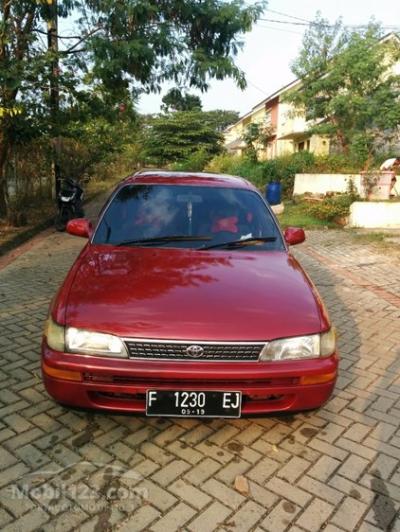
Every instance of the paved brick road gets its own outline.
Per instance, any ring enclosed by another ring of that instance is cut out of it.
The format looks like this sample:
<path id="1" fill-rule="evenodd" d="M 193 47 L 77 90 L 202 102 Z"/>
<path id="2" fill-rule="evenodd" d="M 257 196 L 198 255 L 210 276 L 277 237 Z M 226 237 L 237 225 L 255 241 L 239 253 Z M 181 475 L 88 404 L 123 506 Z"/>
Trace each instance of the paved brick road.
<path id="1" fill-rule="evenodd" d="M 400 259 L 393 254 L 384 255 L 368 244 L 355 244 L 350 236 L 339 232 L 310 232 L 307 243 L 296 249 L 296 253 L 318 286 L 339 329 L 342 359 L 341 374 L 335 396 L 324 408 L 315 413 L 227 421 L 161 420 L 129 416 L 115 416 L 68 410 L 55 404 L 45 393 L 39 376 L 39 341 L 49 301 L 80 248 L 82 239 L 52 233 L 0 271 L 0 529 L 5 530 L 122 530 L 187 531 L 228 530 L 297 530 L 400 530 L 400 519 L 395 520 L 400 504 L 400 398 L 399 358 L 400 330 Z M 237 474 L 248 478 L 250 493 L 243 495 L 232 488 Z"/>

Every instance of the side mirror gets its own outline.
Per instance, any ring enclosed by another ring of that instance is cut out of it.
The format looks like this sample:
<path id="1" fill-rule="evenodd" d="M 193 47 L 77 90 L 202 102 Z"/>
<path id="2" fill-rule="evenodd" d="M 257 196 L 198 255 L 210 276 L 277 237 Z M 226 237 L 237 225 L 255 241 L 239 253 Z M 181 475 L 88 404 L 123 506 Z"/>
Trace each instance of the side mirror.
<path id="1" fill-rule="evenodd" d="M 295 245 L 301 243 L 305 241 L 305 234 L 303 228 L 289 227 L 284 231 L 284 237 L 287 244 L 291 245 Z"/>
<path id="2" fill-rule="evenodd" d="M 92 234 L 93 228 L 91 222 L 85 218 L 77 218 L 71 220 L 67 223 L 66 230 L 69 234 L 77 236 L 89 238 Z"/>

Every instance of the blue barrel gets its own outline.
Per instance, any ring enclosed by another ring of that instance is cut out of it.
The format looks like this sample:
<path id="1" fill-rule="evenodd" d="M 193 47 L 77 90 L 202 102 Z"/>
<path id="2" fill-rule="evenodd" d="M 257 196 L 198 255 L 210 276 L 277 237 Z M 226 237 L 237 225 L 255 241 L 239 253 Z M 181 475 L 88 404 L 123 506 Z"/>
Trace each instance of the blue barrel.
<path id="1" fill-rule="evenodd" d="M 269 204 L 272 205 L 277 205 L 281 203 L 281 183 L 277 182 L 269 182 L 266 188 L 266 198 Z"/>

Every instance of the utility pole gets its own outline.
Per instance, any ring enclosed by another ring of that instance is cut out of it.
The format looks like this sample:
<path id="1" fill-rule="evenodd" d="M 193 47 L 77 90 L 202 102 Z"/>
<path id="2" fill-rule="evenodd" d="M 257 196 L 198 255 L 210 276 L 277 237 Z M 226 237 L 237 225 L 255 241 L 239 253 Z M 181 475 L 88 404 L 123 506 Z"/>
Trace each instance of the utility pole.
<path id="1" fill-rule="evenodd" d="M 58 23 L 57 0 L 47 0 L 49 8 L 49 16 L 47 24 L 48 49 L 52 57 L 52 62 L 51 66 L 52 72 L 49 91 L 52 140 L 52 183 L 53 197 L 57 198 L 60 188 L 60 182 L 61 178 L 60 173 L 59 159 L 60 149 L 60 142 L 58 134 L 59 96 L 59 85 L 58 80 L 59 72 L 58 49 Z"/>

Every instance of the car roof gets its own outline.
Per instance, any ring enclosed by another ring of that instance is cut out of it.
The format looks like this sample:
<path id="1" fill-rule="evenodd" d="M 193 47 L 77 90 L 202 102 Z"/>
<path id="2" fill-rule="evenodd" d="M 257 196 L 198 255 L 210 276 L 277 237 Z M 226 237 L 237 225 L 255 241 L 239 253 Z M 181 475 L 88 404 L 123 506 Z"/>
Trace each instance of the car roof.
<path id="1" fill-rule="evenodd" d="M 196 172 L 183 172 L 159 170 L 144 170 L 136 173 L 124 179 L 121 184 L 163 184 L 186 185 L 199 185 L 220 187 L 241 188 L 250 189 L 254 190 L 255 188 L 251 183 L 241 177 L 223 174 Z"/>

